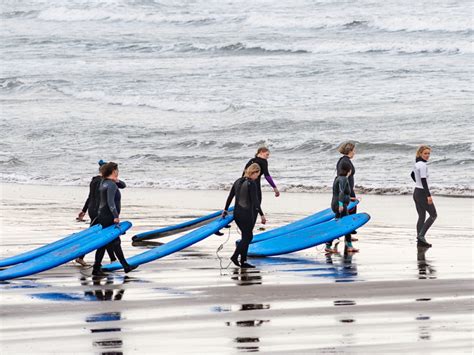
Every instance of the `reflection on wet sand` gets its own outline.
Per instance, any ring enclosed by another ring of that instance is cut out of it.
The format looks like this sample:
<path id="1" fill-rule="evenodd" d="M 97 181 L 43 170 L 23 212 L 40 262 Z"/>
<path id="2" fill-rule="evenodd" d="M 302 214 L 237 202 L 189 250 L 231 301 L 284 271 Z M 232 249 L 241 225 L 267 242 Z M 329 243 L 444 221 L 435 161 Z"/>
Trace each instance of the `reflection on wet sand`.
<path id="1" fill-rule="evenodd" d="M 253 336 L 238 336 L 233 339 L 233 342 L 238 344 L 236 347 L 237 350 L 243 352 L 257 352 L 261 349 L 255 344 L 260 342 L 260 338 Z M 251 319 L 253 320 L 243 320 L 232 322 L 225 322 L 226 326 L 240 328 L 257 328 L 271 321 L 269 320 Z M 239 311 L 266 310 L 270 309 L 270 304 L 241 304 Z"/>
<path id="2" fill-rule="evenodd" d="M 337 300 L 335 301 L 334 302 L 334 306 L 351 306 L 356 305 L 356 302 L 352 300 Z"/>
<path id="3" fill-rule="evenodd" d="M 121 301 L 126 289 L 113 287 L 114 286 L 125 284 L 130 280 L 126 275 L 123 279 L 117 279 L 112 275 L 110 275 L 105 278 L 92 278 L 92 286 L 107 286 L 99 289 L 85 291 L 84 295 L 90 298 L 94 298 L 98 301 Z M 90 279 L 85 277 L 81 277 L 81 285 L 85 286 L 90 284 Z"/>
<path id="4" fill-rule="evenodd" d="M 260 285 L 264 282 L 262 282 L 262 277 L 260 271 L 256 269 L 248 270 L 250 269 L 240 268 L 235 268 L 232 273 L 233 276 L 230 278 L 235 281 L 238 286 Z"/>
<path id="5" fill-rule="evenodd" d="M 431 330 L 429 325 L 427 324 L 423 324 L 418 327 L 419 337 L 420 340 L 431 340 Z M 430 317 L 428 316 L 420 316 L 416 317 L 417 322 L 418 321 L 425 321 L 430 320 Z"/>
<path id="6" fill-rule="evenodd" d="M 432 266 L 431 264 L 426 261 L 426 257 L 425 255 L 427 251 L 429 248 L 418 246 L 417 249 L 418 272 L 418 279 L 436 279 L 436 271 Z"/>
<path id="7" fill-rule="evenodd" d="M 235 343 L 240 344 L 235 348 L 238 350 L 242 352 L 257 352 L 260 350 L 259 346 L 255 346 L 255 343 L 259 343 L 260 339 L 257 337 L 236 337 L 234 340 Z M 253 344 L 250 346 L 245 344 L 250 344 L 248 343 Z"/>
<path id="8" fill-rule="evenodd" d="M 270 309 L 270 305 L 268 304 L 242 304 L 240 309 L 239 311 L 259 310 L 266 310 Z"/>
<path id="9" fill-rule="evenodd" d="M 352 282 L 358 275 L 357 264 L 353 262 L 354 253 L 348 252 L 346 247 L 344 253 L 342 257 L 339 253 L 334 254 L 326 253 L 326 263 L 334 266 L 327 269 L 332 272 L 328 275 L 336 278 L 335 282 Z M 333 259 L 335 258 L 339 259 L 340 263 L 336 264 Z"/>
<path id="10" fill-rule="evenodd" d="M 85 321 L 91 326 L 90 331 L 94 336 L 92 343 L 94 348 L 100 349 L 100 354 L 115 355 L 123 354 L 121 350 L 123 346 L 123 341 L 117 336 L 122 331 L 121 327 L 113 326 L 122 320 L 122 316 L 121 312 L 105 312 L 103 313 L 93 314 L 87 317 Z M 105 288 L 85 291 L 84 294 L 89 297 L 94 297 L 99 301 L 117 301 L 121 300 L 125 292 L 124 288 L 110 288 L 113 286 L 120 285 L 129 281 L 128 276 L 118 280 L 110 275 L 106 279 L 94 278 L 91 279 L 83 277 L 80 280 L 82 286 L 91 285 L 91 280 L 93 286 L 105 286 Z M 110 339 L 107 335 L 113 333 L 114 337 Z M 106 325 L 102 324 L 106 321 Z M 111 324 L 107 322 L 113 322 Z"/>
<path id="11" fill-rule="evenodd" d="M 228 322 L 224 323 L 228 326 L 247 327 L 259 327 L 265 323 L 269 322 L 271 320 L 242 320 L 244 321 Z"/>

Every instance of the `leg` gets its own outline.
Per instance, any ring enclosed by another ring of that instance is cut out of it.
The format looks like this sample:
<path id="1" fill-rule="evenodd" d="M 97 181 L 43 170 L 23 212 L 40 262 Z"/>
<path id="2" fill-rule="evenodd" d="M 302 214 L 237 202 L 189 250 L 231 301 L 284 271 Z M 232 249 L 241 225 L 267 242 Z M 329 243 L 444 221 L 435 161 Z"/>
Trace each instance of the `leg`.
<path id="1" fill-rule="evenodd" d="M 123 253 L 123 251 L 121 247 L 121 243 L 120 236 L 110 243 L 114 253 L 115 254 L 122 265 L 125 273 L 127 273 L 137 268 L 139 266 L 133 266 L 129 265 Z"/>
<path id="2" fill-rule="evenodd" d="M 427 201 L 427 197 L 425 192 L 421 189 L 415 189 L 414 198 L 418 215 L 417 230 L 417 244 L 420 246 L 431 247 L 432 245 L 426 241 L 425 236 L 426 231 L 427 231 L 437 217 L 436 210 L 433 205 L 429 205 Z M 430 218 L 425 222 L 426 212 L 427 210 L 430 214 Z"/>
<path id="3" fill-rule="evenodd" d="M 251 215 L 237 213 L 236 222 L 238 226 L 242 233 L 242 237 L 241 240 L 237 246 L 235 251 L 231 259 L 234 263 L 234 265 L 237 258 L 240 254 L 240 267 L 253 267 L 246 263 L 248 248 L 253 238 L 253 229 L 255 225 L 256 217 Z"/>
<path id="4" fill-rule="evenodd" d="M 119 236 L 107 245 L 107 250 L 111 250 L 113 255 L 114 253 L 124 268 L 129 265 L 126 260 L 121 247 L 121 241 Z"/>
<path id="5" fill-rule="evenodd" d="M 429 217 L 425 222 L 419 234 L 420 237 L 425 237 L 426 234 L 428 230 L 434 222 L 436 220 L 437 216 L 436 208 L 435 208 L 434 204 L 429 205 L 427 202 L 426 207 L 426 209 L 428 212 L 430 216 Z"/>
<path id="6" fill-rule="evenodd" d="M 114 253 L 114 249 L 112 247 L 106 246 L 106 250 L 111 262 L 115 262 L 117 259 Z"/>
<path id="7" fill-rule="evenodd" d="M 426 217 L 426 210 L 424 207 L 423 201 L 422 200 L 425 195 L 424 193 L 420 193 L 420 191 L 423 192 L 421 189 L 415 189 L 413 196 L 413 197 L 418 215 L 418 219 L 416 227 L 417 229 L 417 236 L 419 236 L 422 230 Z"/>
<path id="8" fill-rule="evenodd" d="M 96 250 L 95 259 L 95 261 L 93 267 L 93 274 L 97 274 L 100 273 L 101 269 L 101 263 L 103 259 L 105 252 L 106 248 L 105 246 Z"/>
<path id="9" fill-rule="evenodd" d="M 244 231 L 242 233 L 241 248 L 240 252 L 241 258 L 241 265 L 246 262 L 247 258 L 248 249 L 251 242 L 253 238 L 253 233 L 252 229 L 248 229 L 250 230 Z"/>

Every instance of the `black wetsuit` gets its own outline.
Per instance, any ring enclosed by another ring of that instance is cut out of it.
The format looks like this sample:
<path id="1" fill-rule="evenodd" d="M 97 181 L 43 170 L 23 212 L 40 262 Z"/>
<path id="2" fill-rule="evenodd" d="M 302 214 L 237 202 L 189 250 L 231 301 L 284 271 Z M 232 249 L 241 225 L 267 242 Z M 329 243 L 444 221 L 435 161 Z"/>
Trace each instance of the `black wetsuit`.
<path id="1" fill-rule="evenodd" d="M 114 219 L 119 217 L 121 206 L 121 194 L 117 185 L 117 183 L 109 179 L 104 179 L 100 185 L 99 190 L 100 201 L 99 205 L 97 221 L 104 228 L 114 225 Z M 102 260 L 107 248 L 112 248 L 114 253 L 117 257 L 124 268 L 130 267 L 129 266 L 122 251 L 120 237 L 118 237 L 105 246 L 97 249 L 95 257 L 94 269 L 95 271 L 100 270 Z"/>
<path id="2" fill-rule="evenodd" d="M 418 215 L 417 228 L 417 238 L 421 241 L 425 241 L 425 236 L 428 230 L 437 218 L 437 212 L 434 204 L 429 204 L 427 199 L 431 194 L 427 183 L 428 175 L 427 162 L 420 157 L 417 159 L 413 170 L 411 176 L 416 185 L 414 190 L 413 197 Z M 426 212 L 431 216 L 426 220 Z"/>
<path id="3" fill-rule="evenodd" d="M 89 194 L 87 199 L 82 210 L 85 214 L 87 211 L 91 221 L 91 225 L 97 224 L 96 219 L 98 214 L 100 199 L 99 192 L 99 188 L 102 181 L 102 176 L 98 175 L 92 178 L 89 186 Z M 120 180 L 116 183 L 118 188 L 122 189 L 126 187 L 126 184 Z"/>
<path id="4" fill-rule="evenodd" d="M 335 214 L 335 218 L 341 218 L 348 215 L 347 207 L 350 202 L 351 194 L 350 181 L 348 177 L 344 176 L 337 176 L 334 181 L 332 191 L 333 192 L 331 204 L 331 208 Z M 345 239 L 346 243 L 351 243 L 351 233 L 345 235 Z M 340 203 L 342 203 L 343 211 L 339 212 Z M 331 243 L 327 243 L 327 245 L 331 245 Z"/>
<path id="5" fill-rule="evenodd" d="M 245 169 L 247 169 L 251 164 L 256 163 L 260 166 L 260 173 L 258 177 L 255 181 L 255 183 L 257 187 L 257 192 L 259 199 L 260 203 L 262 201 L 261 180 L 261 176 L 263 175 L 271 186 L 273 187 L 271 188 L 276 188 L 276 186 L 272 179 L 268 170 L 268 163 L 267 159 L 264 159 L 259 157 L 255 157 L 251 159 L 250 159 L 245 166 L 244 171 L 245 174 Z"/>
<path id="6" fill-rule="evenodd" d="M 87 199 L 82 210 L 85 214 L 87 211 L 90 218 L 90 222 L 91 226 L 95 225 L 99 223 L 97 219 L 100 201 L 99 188 L 101 183 L 103 179 L 101 175 L 97 175 L 92 178 L 89 187 L 89 194 Z M 112 262 L 116 260 L 114 255 L 113 248 L 109 247 L 108 246 L 107 251 L 109 257 Z M 118 188 L 122 189 L 126 187 L 126 184 L 120 180 L 116 183 Z M 82 259 L 86 256 L 84 255 L 80 257 Z"/>
<path id="7" fill-rule="evenodd" d="M 232 257 L 237 258 L 240 254 L 240 262 L 243 263 L 246 261 L 247 257 L 248 248 L 253 238 L 253 229 L 255 225 L 257 217 L 257 214 L 263 215 L 260 205 L 260 200 L 258 194 L 257 184 L 248 178 L 242 177 L 235 181 L 230 192 L 224 209 L 227 211 L 233 198 L 235 196 L 234 219 L 242 233 L 241 240 L 238 244 Z"/>
<path id="8" fill-rule="evenodd" d="M 350 195 L 351 199 L 355 199 L 356 197 L 355 190 L 354 192 L 354 187 L 355 183 L 354 182 L 355 168 L 351 161 L 351 160 L 347 155 L 343 155 L 338 161 L 336 165 L 337 175 L 338 176 L 340 176 L 341 172 L 341 167 L 343 162 L 350 165 L 351 169 L 351 174 L 348 178 L 348 180 L 350 188 Z M 355 214 L 357 211 L 357 206 L 356 206 L 347 212 L 350 214 Z"/>

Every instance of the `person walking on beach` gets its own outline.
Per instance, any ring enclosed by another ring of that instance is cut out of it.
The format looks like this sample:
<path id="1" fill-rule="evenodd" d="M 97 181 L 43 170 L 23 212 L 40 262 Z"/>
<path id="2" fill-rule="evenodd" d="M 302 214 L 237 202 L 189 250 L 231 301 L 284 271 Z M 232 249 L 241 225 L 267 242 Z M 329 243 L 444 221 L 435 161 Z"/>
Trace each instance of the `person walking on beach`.
<path id="1" fill-rule="evenodd" d="M 331 204 L 331 208 L 335 214 L 335 219 L 341 218 L 348 215 L 347 207 L 351 200 L 351 190 L 349 180 L 350 175 L 351 177 L 351 166 L 346 160 L 339 165 L 338 175 L 334 181 L 332 190 L 333 194 Z M 352 252 L 358 252 L 358 250 L 352 246 L 351 234 L 350 233 L 345 236 L 345 252 L 351 253 Z M 338 249 L 332 249 L 332 242 L 327 242 L 325 250 L 328 253 L 336 253 Z"/>
<path id="2" fill-rule="evenodd" d="M 91 226 L 98 224 L 97 219 L 99 204 L 100 201 L 99 196 L 99 190 L 100 184 L 103 178 L 101 172 L 100 174 L 101 167 L 107 163 L 102 159 L 98 162 L 99 166 L 99 175 L 94 176 L 91 180 L 89 187 L 89 194 L 81 211 L 78 215 L 77 220 L 80 221 L 84 221 L 84 216 L 87 211 L 89 216 Z M 107 248 L 107 252 L 109 256 L 111 263 L 117 260 L 113 252 L 113 248 Z M 85 255 L 75 259 L 76 262 L 83 266 L 87 266 L 87 264 L 84 260 Z M 117 183 L 117 187 L 121 189 L 126 188 L 126 184 L 122 181 L 120 179 Z"/>
<path id="3" fill-rule="evenodd" d="M 342 164 L 349 164 L 352 173 L 348 176 L 349 185 L 350 189 L 350 201 L 356 201 L 357 199 L 354 189 L 355 184 L 354 179 L 355 172 L 355 168 L 351 160 L 352 160 L 355 154 L 355 143 L 348 141 L 343 143 L 338 147 L 338 151 L 343 155 L 338 161 L 336 165 L 336 176 L 339 176 L 341 171 L 340 171 Z M 348 211 L 348 214 L 351 215 L 357 213 L 357 206 Z M 352 237 L 351 240 L 353 242 L 359 240 L 355 237 Z M 351 234 L 358 234 L 354 230 Z"/>
<path id="4" fill-rule="evenodd" d="M 99 193 L 100 201 L 98 211 L 97 222 L 105 228 L 120 222 L 119 216 L 121 209 L 121 194 L 117 185 L 119 181 L 118 176 L 119 173 L 117 164 L 113 162 L 105 163 L 101 168 L 103 179 L 100 184 Z M 101 269 L 101 263 L 107 248 L 111 248 L 124 268 L 125 274 L 135 269 L 137 266 L 130 266 L 127 262 L 122 251 L 120 237 L 118 237 L 105 246 L 100 248 L 96 251 L 92 274 L 95 276 L 103 276 L 104 274 Z"/>
<path id="5" fill-rule="evenodd" d="M 261 180 L 261 176 L 264 175 L 267 181 L 273 189 L 276 197 L 280 197 L 280 193 L 268 170 L 268 161 L 270 154 L 270 150 L 266 147 L 259 147 L 256 154 L 254 158 L 250 159 L 245 166 L 244 172 L 249 166 L 255 163 L 259 165 L 260 169 L 260 172 L 258 177 L 255 181 L 257 187 L 257 191 L 260 203 L 262 202 Z"/>
<path id="6" fill-rule="evenodd" d="M 235 181 L 228 196 L 222 216 L 225 217 L 228 213 L 228 209 L 234 197 L 235 197 L 234 217 L 235 221 L 241 232 L 241 241 L 238 243 L 234 252 L 230 259 L 237 266 L 244 268 L 253 268 L 255 267 L 247 262 L 247 254 L 249 246 L 253 238 L 253 229 L 255 225 L 258 213 L 260 215 L 262 224 L 266 224 L 266 218 L 260 206 L 260 200 L 256 181 L 259 177 L 261 173 L 261 169 L 258 163 L 253 163 L 246 168 L 243 176 Z"/>
<path id="7" fill-rule="evenodd" d="M 428 145 L 421 145 L 416 152 L 416 160 L 411 176 L 415 183 L 415 187 L 413 197 L 418 215 L 417 228 L 417 246 L 431 247 L 433 245 L 426 241 L 425 237 L 428 230 L 437 218 L 437 212 L 429 189 L 428 182 L 429 177 L 427 163 L 430 157 L 431 149 Z M 429 212 L 429 218 L 426 220 L 426 212 Z"/>

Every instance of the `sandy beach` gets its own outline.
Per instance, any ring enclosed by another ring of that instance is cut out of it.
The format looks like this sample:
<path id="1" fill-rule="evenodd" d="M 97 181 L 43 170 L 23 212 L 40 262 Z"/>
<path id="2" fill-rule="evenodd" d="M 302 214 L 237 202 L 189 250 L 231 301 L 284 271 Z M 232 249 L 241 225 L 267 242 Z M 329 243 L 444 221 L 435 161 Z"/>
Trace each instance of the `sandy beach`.
<path id="1" fill-rule="evenodd" d="M 127 275 L 118 271 L 99 281 L 91 279 L 89 268 L 82 268 L 72 263 L 29 277 L 1 283 L 0 349 L 2 354 L 104 354 L 211 353 L 219 354 L 245 352 L 280 353 L 399 353 L 422 354 L 471 353 L 473 344 L 473 310 L 472 199 L 435 197 L 439 217 L 428 236 L 434 247 L 428 250 L 417 250 L 414 238 L 415 210 L 410 196 L 363 195 L 359 210 L 371 214 L 372 220 L 358 232 L 360 253 L 327 257 L 319 247 L 279 257 L 251 259 L 258 268 L 246 271 L 227 266 L 234 242 L 239 236 L 235 225 L 221 237 L 213 236 L 185 250 L 148 264 Z M 52 241 L 87 226 L 74 220 L 87 193 L 87 188 L 2 184 L 1 257 L 10 256 Z M 131 220 L 134 226 L 121 240 L 127 257 L 175 238 L 169 237 L 136 247 L 131 246 L 131 237 L 138 232 L 187 220 L 223 207 L 226 191 L 203 191 L 128 189 L 123 192 L 122 220 Z M 270 223 L 265 228 L 274 228 L 327 207 L 330 196 L 323 194 L 287 193 L 276 199 L 266 192 L 263 203 Z M 220 254 L 223 269 L 215 250 L 230 237 Z M 89 254 L 85 261 L 92 262 L 94 254 Z"/>

